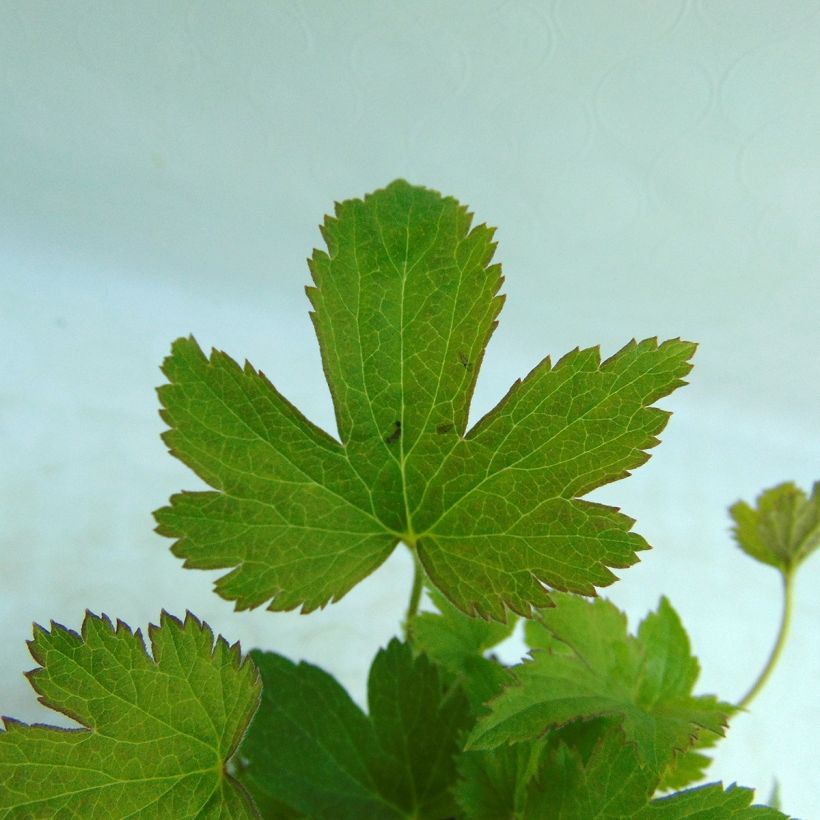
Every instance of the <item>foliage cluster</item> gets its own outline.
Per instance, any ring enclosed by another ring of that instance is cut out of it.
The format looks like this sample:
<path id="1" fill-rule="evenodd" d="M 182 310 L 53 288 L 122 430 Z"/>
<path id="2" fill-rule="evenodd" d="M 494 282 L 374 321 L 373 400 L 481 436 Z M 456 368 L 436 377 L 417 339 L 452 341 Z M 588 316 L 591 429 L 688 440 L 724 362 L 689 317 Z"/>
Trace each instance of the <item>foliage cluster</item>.
<path id="1" fill-rule="evenodd" d="M 776 567 L 784 579 L 786 610 L 778 643 L 760 678 L 739 705 L 693 691 L 700 670 L 680 618 L 665 597 L 630 635 L 624 614 L 596 593 L 649 547 L 620 510 L 583 500 L 592 489 L 621 478 L 646 461 L 670 415 L 654 403 L 684 383 L 695 345 L 678 339 L 632 341 L 605 361 L 596 348 L 572 351 L 553 363 L 548 356 L 468 431 L 468 411 L 482 358 L 502 306 L 500 266 L 493 263 L 493 233 L 451 198 L 398 181 L 362 199 L 343 202 L 321 228 L 328 250 L 313 252 L 308 297 L 337 417 L 338 440 L 311 423 L 260 372 L 217 351 L 206 357 L 193 338 L 177 340 L 163 367 L 168 382 L 159 390 L 168 448 L 212 488 L 175 495 L 156 515 L 159 532 L 174 539 L 173 551 L 189 568 L 226 569 L 215 590 L 239 609 L 312 610 L 338 600 L 381 564 L 401 541 L 413 553 L 416 569 L 404 631 L 377 654 L 369 671 L 367 712 L 324 670 L 258 649 L 245 656 L 189 613 L 183 622 L 165 614 L 148 631 L 150 654 L 140 631 L 87 613 L 80 635 L 57 624 L 36 628 L 30 647 L 38 666 L 28 677 L 43 703 L 79 722 L 74 731 L 7 720 L 0 738 L 0 818 L 467 818 L 471 820 L 630 818 L 784 818 L 779 809 L 752 804 L 751 789 L 700 783 L 732 715 L 753 698 L 773 667 L 787 630 L 794 571 L 820 543 L 820 487 L 809 497 L 789 483 L 763 493 L 755 507 L 741 502 L 732 507 L 737 543 L 752 557 Z M 520 622 L 531 653 L 524 662 L 505 667 L 492 652 Z M 435 611 L 420 609 L 425 588 Z"/>

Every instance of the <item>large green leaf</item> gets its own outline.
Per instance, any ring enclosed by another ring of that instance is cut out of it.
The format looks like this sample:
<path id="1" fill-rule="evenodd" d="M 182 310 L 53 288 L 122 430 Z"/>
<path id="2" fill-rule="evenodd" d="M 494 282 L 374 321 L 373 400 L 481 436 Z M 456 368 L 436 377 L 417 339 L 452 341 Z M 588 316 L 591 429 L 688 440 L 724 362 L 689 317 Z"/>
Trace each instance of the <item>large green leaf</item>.
<path id="1" fill-rule="evenodd" d="M 660 772 L 688 749 L 701 731 L 722 734 L 730 707 L 709 696 L 692 696 L 691 691 L 699 672 L 697 661 L 690 653 L 688 638 L 676 614 L 666 599 L 642 623 L 636 638 L 627 633 L 625 616 L 610 603 L 599 598 L 591 603 L 575 596 L 556 594 L 557 606 L 542 613 L 542 623 L 532 622 L 526 626 L 529 641 L 544 648 L 534 650 L 532 660 L 512 669 L 516 681 L 491 703 L 491 712 L 479 720 L 468 745 L 480 749 L 535 738 L 547 728 L 600 716 L 614 716 L 620 720 L 627 739 L 636 744 L 640 758 Z"/>
<path id="2" fill-rule="evenodd" d="M 472 216 L 452 198 L 399 181 L 360 200 L 345 201 L 322 226 L 328 251 L 315 251 L 310 264 L 314 284 L 308 290 L 324 367 L 334 403 L 340 442 L 315 427 L 258 372 L 216 351 L 207 359 L 192 338 L 177 341 L 163 367 L 169 383 L 159 389 L 170 449 L 212 487 L 213 491 L 179 494 L 157 514 L 158 531 L 175 539 L 174 551 L 189 567 L 233 569 L 217 583 L 217 591 L 243 609 L 268 602 L 270 609 L 315 608 L 337 599 L 382 562 L 401 539 L 415 550 L 431 582 L 462 612 L 503 621 L 508 609 L 525 615 L 550 603 L 546 587 L 589 594 L 615 580 L 610 568 L 630 566 L 647 543 L 631 531 L 632 520 L 614 509 L 579 498 L 644 463 L 669 415 L 650 405 L 683 383 L 695 345 L 680 340 L 631 342 L 603 363 L 597 348 L 572 351 L 553 365 L 548 357 L 513 386 L 501 402 L 468 432 L 468 411 L 482 357 L 502 305 L 500 267 L 490 262 L 495 248 L 487 226 L 471 227 Z"/>
<path id="3" fill-rule="evenodd" d="M 468 704 L 458 688 L 445 688 L 438 670 L 423 654 L 414 658 L 409 646 L 394 639 L 373 661 L 368 684 L 369 717 L 365 715 L 331 676 L 311 664 L 295 664 L 273 653 L 253 652 L 264 686 L 262 703 L 240 750 L 240 777 L 261 807 L 276 804 L 313 818 L 394 820 L 407 817 L 439 819 L 454 813 L 452 793 L 459 736 L 469 723 Z"/>
<path id="4" fill-rule="evenodd" d="M 148 627 L 153 658 L 147 654 L 140 632 L 87 613 L 80 635 L 54 623 L 50 631 L 37 627 L 29 647 L 40 667 L 27 675 L 43 704 L 76 720 L 84 729 L 64 729 L 5 720 L 6 732 L 0 732 L 0 818 L 136 818 L 249 818 L 259 816 L 247 794 L 225 770 L 260 700 L 260 681 L 253 664 L 240 658 L 239 648 L 214 637 L 209 627 L 188 614 L 183 624 L 163 612 L 159 627 Z"/>

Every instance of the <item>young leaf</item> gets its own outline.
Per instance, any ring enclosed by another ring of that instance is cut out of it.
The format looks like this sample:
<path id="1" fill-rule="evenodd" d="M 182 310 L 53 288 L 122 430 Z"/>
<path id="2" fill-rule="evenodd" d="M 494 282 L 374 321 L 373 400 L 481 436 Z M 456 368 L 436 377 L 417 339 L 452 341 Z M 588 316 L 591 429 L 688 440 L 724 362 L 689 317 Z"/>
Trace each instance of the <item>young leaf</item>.
<path id="1" fill-rule="evenodd" d="M 511 617 L 506 624 L 501 624 L 468 617 L 455 607 L 442 595 L 432 588 L 429 592 L 431 600 L 439 612 L 422 612 L 413 618 L 411 628 L 414 646 L 427 654 L 435 661 L 455 670 L 460 669 L 466 659 L 472 656 L 480 655 L 503 641 L 511 635 L 515 627 L 516 619 Z"/>
<path id="2" fill-rule="evenodd" d="M 507 609 L 526 615 L 550 602 L 544 585 L 589 595 L 615 580 L 610 568 L 630 566 L 647 543 L 630 531 L 633 521 L 612 508 L 579 499 L 594 488 L 623 477 L 646 461 L 669 414 L 650 405 L 682 384 L 695 346 L 681 340 L 632 342 L 602 363 L 598 349 L 575 350 L 553 365 L 547 357 L 468 433 L 466 428 L 470 401 L 484 352 L 502 305 L 500 267 L 491 263 L 495 246 L 487 226 L 471 227 L 472 216 L 453 199 L 399 180 L 361 200 L 344 201 L 322 228 L 328 251 L 315 251 L 310 263 L 314 285 L 307 289 L 341 441 L 337 441 L 312 424 L 248 363 L 242 368 L 221 352 L 206 358 L 193 339 L 176 341 L 163 369 L 170 383 L 160 388 L 168 447 L 214 489 L 208 492 L 182 493 L 156 514 L 159 532 L 175 539 L 174 553 L 195 568 L 233 568 L 215 588 L 242 609 L 268 602 L 269 609 L 314 609 L 336 600 L 383 562 L 400 539 L 414 549 L 433 584 L 465 613 L 505 621 Z"/>
<path id="3" fill-rule="evenodd" d="M 751 806 L 753 790 L 732 786 L 724 790 L 721 784 L 712 784 L 654 800 L 650 799 L 657 783 L 657 776 L 651 767 L 645 767 L 633 744 L 625 743 L 620 731 L 607 731 L 586 762 L 576 750 L 563 745 L 558 747 L 542 768 L 537 780 L 533 781 L 527 795 L 526 811 L 520 817 L 548 817 L 555 820 L 616 820 L 628 818 L 635 820 L 680 820 L 698 818 L 705 820 L 775 820 L 786 816 L 766 806 Z"/>
<path id="4" fill-rule="evenodd" d="M 571 721 L 609 715 L 620 718 L 627 740 L 636 744 L 640 758 L 660 774 L 676 755 L 686 751 L 702 730 L 722 734 L 730 707 L 709 696 L 692 696 L 691 691 L 699 671 L 696 659 L 690 655 L 688 639 L 679 619 L 667 600 L 662 598 L 658 611 L 649 615 L 642 623 L 636 638 L 627 634 L 625 617 L 609 602 L 599 599 L 591 603 L 575 596 L 556 595 L 557 607 L 542 612 L 543 625 L 533 622 L 527 625 L 527 635 L 546 629 L 561 648 L 534 650 L 532 660 L 512 669 L 518 684 L 509 686 L 491 705 L 491 712 L 479 720 L 469 739 L 468 748 L 493 748 L 505 742 L 516 742 L 539 736 L 546 728 L 560 726 Z"/>
<path id="5" fill-rule="evenodd" d="M 765 491 L 758 497 L 755 509 L 742 500 L 730 507 L 730 513 L 735 522 L 734 535 L 741 549 L 757 560 L 775 567 L 785 575 L 791 574 L 820 544 L 820 481 L 815 484 L 810 498 L 790 481 Z"/>
<path id="6" fill-rule="evenodd" d="M 492 658 L 483 657 L 485 652 L 505 639 L 512 633 L 516 622 L 514 618 L 509 618 L 507 625 L 469 617 L 449 603 L 445 597 L 434 590 L 430 590 L 431 599 L 440 613 L 424 612 L 412 618 L 410 626 L 414 647 L 449 672 L 465 692 L 476 712 L 487 701 L 501 690 L 508 681 L 508 675 L 504 667 Z"/>
<path id="7" fill-rule="evenodd" d="M 469 721 L 467 705 L 458 688 L 445 691 L 437 668 L 423 655 L 414 658 L 409 646 L 394 639 L 373 661 L 368 684 L 369 718 L 356 706 L 341 686 L 329 674 L 304 662 L 297 665 L 273 653 L 252 653 L 264 681 L 262 704 L 240 749 L 240 777 L 261 807 L 273 800 L 312 818 L 434 818 L 448 817 L 454 808 L 450 791 L 455 778 L 455 756 L 458 750 L 457 738 Z"/>
<path id="8" fill-rule="evenodd" d="M 37 626 L 29 648 L 40 667 L 27 674 L 42 703 L 78 721 L 85 728 L 68 730 L 4 719 L 6 731 L 0 733 L 0 818 L 80 817 L 84 818 L 147 817 L 250 818 L 259 816 L 246 793 L 225 770 L 260 700 L 260 681 L 253 664 L 240 658 L 239 649 L 214 636 L 209 627 L 188 614 L 183 623 L 163 612 L 159 627 L 148 627 L 153 658 L 147 654 L 141 633 L 118 621 L 116 629 L 107 618 L 86 613 L 81 636 L 53 622 L 50 632 Z"/>

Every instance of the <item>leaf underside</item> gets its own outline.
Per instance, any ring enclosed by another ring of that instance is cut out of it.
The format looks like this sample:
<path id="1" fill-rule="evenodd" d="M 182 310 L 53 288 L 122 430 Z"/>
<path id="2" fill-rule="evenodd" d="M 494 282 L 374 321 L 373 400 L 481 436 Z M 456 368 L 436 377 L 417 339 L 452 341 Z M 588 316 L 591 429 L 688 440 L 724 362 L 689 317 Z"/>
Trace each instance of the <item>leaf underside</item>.
<path id="1" fill-rule="evenodd" d="M 140 631 L 87 613 L 80 635 L 53 622 L 50 632 L 38 626 L 29 647 L 40 667 L 27 674 L 42 703 L 76 720 L 84 728 L 62 729 L 4 719 L 6 731 L 0 733 L 0 818 L 41 818 L 74 817 L 106 819 L 121 817 L 251 818 L 259 816 L 245 790 L 224 771 L 227 761 L 231 758 L 259 702 L 261 685 L 253 664 L 240 658 L 238 645 L 230 646 L 190 614 L 183 623 L 163 612 L 159 626 L 148 627 L 152 653 L 149 657 Z"/>
<path id="2" fill-rule="evenodd" d="M 192 338 L 177 340 L 162 368 L 169 381 L 159 391 L 169 449 L 214 489 L 204 492 L 182 492 L 156 514 L 159 532 L 176 540 L 172 550 L 191 568 L 231 568 L 216 584 L 217 592 L 242 607 L 313 610 L 339 598 L 382 563 L 400 540 L 415 549 L 432 584 L 464 613 L 505 621 L 507 609 L 526 616 L 551 602 L 546 587 L 589 595 L 615 580 L 611 568 L 631 566 L 647 543 L 630 529 L 633 521 L 613 508 L 580 499 L 592 489 L 621 478 L 646 461 L 669 414 L 650 405 L 683 383 L 695 345 L 680 340 L 631 342 L 604 362 L 597 348 L 573 351 L 553 364 L 548 357 L 514 385 L 494 409 L 467 431 L 469 406 L 482 358 L 502 305 L 500 267 L 493 263 L 493 231 L 482 224 L 472 228 L 472 216 L 452 198 L 399 181 L 362 199 L 342 202 L 321 228 L 328 251 L 315 251 L 310 264 L 314 284 L 307 289 L 340 437 L 338 441 L 311 423 L 259 372 L 216 351 L 207 358 Z"/>

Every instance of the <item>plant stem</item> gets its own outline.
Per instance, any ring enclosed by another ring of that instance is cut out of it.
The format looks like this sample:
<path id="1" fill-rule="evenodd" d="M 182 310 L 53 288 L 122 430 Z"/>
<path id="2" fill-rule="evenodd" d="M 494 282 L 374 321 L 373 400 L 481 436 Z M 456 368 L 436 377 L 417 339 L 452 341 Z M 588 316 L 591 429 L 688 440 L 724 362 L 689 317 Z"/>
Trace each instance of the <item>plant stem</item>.
<path id="1" fill-rule="evenodd" d="M 414 574 L 410 597 L 404 622 L 404 631 L 406 640 L 410 641 L 410 629 L 411 621 L 418 612 L 423 586 L 423 572 L 417 555 L 414 549 L 411 550 L 414 561 Z"/>
<path id="2" fill-rule="evenodd" d="M 782 574 L 783 586 L 783 608 L 780 626 L 775 643 L 764 667 L 755 682 L 737 705 L 737 709 L 745 709 L 756 696 L 766 683 L 778 661 L 786 641 L 791 620 L 793 605 L 793 572 L 789 571 Z"/>

